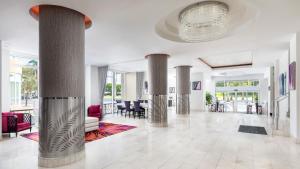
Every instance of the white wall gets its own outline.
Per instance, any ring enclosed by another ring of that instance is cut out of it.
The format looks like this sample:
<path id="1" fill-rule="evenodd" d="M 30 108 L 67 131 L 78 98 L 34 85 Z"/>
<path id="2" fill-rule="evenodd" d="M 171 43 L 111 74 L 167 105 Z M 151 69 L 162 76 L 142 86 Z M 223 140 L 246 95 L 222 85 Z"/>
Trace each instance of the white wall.
<path id="1" fill-rule="evenodd" d="M 143 85 L 143 92 L 142 99 L 144 100 L 148 100 L 149 97 L 147 96 L 149 96 L 148 93 L 147 94 L 144 89 L 145 85 L 144 87 L 144 82 L 147 81 L 148 82 L 148 86 L 149 84 L 148 76 L 147 72 L 144 72 L 144 76 Z"/>
<path id="2" fill-rule="evenodd" d="M 208 73 L 203 73 L 204 77 L 203 75 L 204 79 L 203 82 L 204 96 L 206 91 L 207 92 L 208 92 L 214 96 L 215 94 L 215 80 L 212 78 L 211 73 L 210 73 L 206 72 Z"/>
<path id="3" fill-rule="evenodd" d="M 10 93 L 10 77 L 9 72 L 10 68 L 9 64 L 10 65 L 9 51 L 6 46 L 3 43 L 1 44 L 2 48 L 1 52 L 2 62 L 2 66 L 1 64 L 2 72 L 2 93 L 1 91 L 2 97 L 2 112 L 9 111 L 10 111 L 10 100 L 11 102 Z"/>
<path id="4" fill-rule="evenodd" d="M 285 52 L 276 62 L 275 67 L 275 98 L 276 98 L 280 97 L 279 86 L 279 77 L 282 73 L 286 73 L 287 78 L 286 81 L 286 86 L 288 90 L 288 80 L 289 72 L 288 68 L 289 68 L 288 56 L 288 52 Z M 287 115 L 288 109 L 288 99 L 285 99 L 280 102 L 279 107 L 280 117 L 283 119 L 285 119 Z M 276 66 L 278 66 L 278 68 L 277 70 Z"/>
<path id="5" fill-rule="evenodd" d="M 264 107 L 263 106 L 264 110 L 264 113 L 267 113 L 269 98 L 269 94 L 268 96 L 269 90 L 268 92 L 269 83 L 267 78 L 262 78 L 264 79 L 261 79 L 259 83 L 260 97 L 260 102 Z"/>
<path id="6" fill-rule="evenodd" d="M 288 97 L 287 97 L 279 102 L 279 110 L 276 109 L 278 109 L 277 104 L 277 99 L 282 99 L 283 96 L 280 95 L 280 76 L 282 73 L 286 73 L 286 77 L 287 77 L 286 81 L 287 93 L 288 91 L 288 76 L 289 71 L 288 70 L 289 65 L 288 58 L 289 60 L 288 51 L 285 51 L 280 57 L 275 60 L 274 67 L 274 78 L 275 82 L 274 87 L 275 93 L 274 91 L 275 97 L 275 114 L 278 110 L 279 111 L 278 128 L 279 131 L 275 131 L 280 135 L 288 136 L 291 135 L 290 128 L 290 118 L 288 118 L 289 104 Z"/>
<path id="7" fill-rule="evenodd" d="M 297 74 L 296 83 L 296 90 L 291 90 L 290 93 L 290 132 L 291 136 L 299 140 L 300 138 L 300 111 L 299 113 L 300 107 L 300 81 L 298 77 L 299 77 L 300 71 L 300 37 L 299 33 L 298 33 L 294 35 L 290 42 L 290 62 L 296 61 L 296 76 Z"/>
<path id="8" fill-rule="evenodd" d="M 191 90 L 190 101 L 190 109 L 193 110 L 199 111 L 203 111 L 205 110 L 204 93 L 205 86 L 204 77 L 204 73 L 200 72 L 201 73 L 192 73 L 191 76 L 191 84 L 195 81 L 201 81 L 202 89 L 203 90 Z"/>
<path id="9" fill-rule="evenodd" d="M 0 76 L 1 80 L 0 81 L 1 85 L 0 86 L 1 89 L 0 94 L 1 95 L 0 98 L 0 112 L 6 112 L 10 111 L 10 100 L 11 102 L 10 93 L 10 89 L 9 68 L 10 63 L 9 52 L 8 48 L 4 45 L 3 41 L 0 41 L 0 71 L 1 75 Z M 2 116 L 0 116 L 0 140 L 2 137 Z"/>
<path id="10" fill-rule="evenodd" d="M 176 89 L 177 91 L 176 84 L 176 74 L 172 73 L 169 73 L 168 71 L 168 89 L 167 87 L 168 93 L 168 100 L 172 100 L 173 101 L 172 106 L 175 107 L 176 107 Z M 171 87 L 175 87 L 175 92 L 173 93 L 169 93 L 169 88 Z"/>
<path id="11" fill-rule="evenodd" d="M 2 44 L 1 46 L 2 42 L 1 40 L 0 42 L 0 113 L 2 113 L 2 93 L 1 95 L 2 91 Z M 2 115 L 0 115 L 0 141 L 2 138 Z"/>
<path id="12" fill-rule="evenodd" d="M 124 100 L 128 100 L 131 101 L 136 100 L 136 73 L 134 72 L 130 73 L 125 73 L 125 80 L 124 80 L 125 82 L 124 87 L 125 91 Z"/>

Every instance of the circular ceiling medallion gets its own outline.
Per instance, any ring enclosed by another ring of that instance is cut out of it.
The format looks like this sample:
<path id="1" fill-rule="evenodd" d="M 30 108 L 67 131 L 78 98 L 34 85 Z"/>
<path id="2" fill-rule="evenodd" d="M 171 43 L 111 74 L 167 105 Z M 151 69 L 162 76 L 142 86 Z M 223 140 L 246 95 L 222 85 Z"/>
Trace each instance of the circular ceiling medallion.
<path id="1" fill-rule="evenodd" d="M 163 38 L 171 41 L 184 43 L 209 42 L 216 40 L 222 39 L 226 37 L 233 36 L 242 32 L 247 29 L 249 25 L 255 22 L 255 19 L 259 13 L 258 9 L 254 6 L 248 1 L 226 0 L 198 0 L 197 3 L 187 4 L 183 1 L 180 1 L 184 4 L 182 7 L 175 9 L 167 15 L 162 17 L 155 26 L 155 30 L 158 35 Z"/>
<path id="2" fill-rule="evenodd" d="M 39 10 L 40 5 L 36 5 L 36 6 L 31 7 L 29 11 L 30 15 L 36 19 L 38 20 L 39 19 L 40 9 Z M 85 28 L 87 29 L 91 27 L 92 23 L 91 19 L 87 16 L 83 14 L 81 15 L 84 15 L 84 20 Z M 67 7 L 62 7 L 65 8 Z M 54 6 L 53 4 L 52 6 Z"/>
<path id="3" fill-rule="evenodd" d="M 186 7 L 180 12 L 178 17 L 179 23 L 179 37 L 183 40 L 189 42 L 200 42 L 213 40 L 218 39 L 224 36 L 228 31 L 228 25 L 230 20 L 229 13 L 230 8 L 226 3 L 217 1 L 202 1 L 190 5 Z"/>

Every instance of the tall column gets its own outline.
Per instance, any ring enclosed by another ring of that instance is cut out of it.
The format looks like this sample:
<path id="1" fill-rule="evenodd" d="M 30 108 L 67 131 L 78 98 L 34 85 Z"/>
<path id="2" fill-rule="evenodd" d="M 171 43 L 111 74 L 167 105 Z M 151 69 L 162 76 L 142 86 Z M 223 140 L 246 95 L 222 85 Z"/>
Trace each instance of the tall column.
<path id="1" fill-rule="evenodd" d="M 85 40 L 85 16 L 77 11 L 63 7 L 50 5 L 41 5 L 35 14 L 34 7 L 31 10 L 31 14 L 39 18 L 39 36 L 40 90 L 39 135 L 39 166 L 46 167 L 55 167 L 68 164 L 78 160 L 84 157 L 85 147 L 84 109 L 85 83 L 84 38 Z"/>
<path id="2" fill-rule="evenodd" d="M 10 59 L 8 46 L 5 42 L 0 40 L 0 114 L 2 113 L 3 112 L 9 112 L 10 110 L 11 101 L 10 90 Z M 0 115 L 0 140 L 2 136 L 2 116 Z"/>
<path id="3" fill-rule="evenodd" d="M 177 87 L 176 94 L 177 99 L 176 106 L 176 113 L 179 114 L 189 114 L 190 112 L 190 71 L 191 66 L 177 66 L 176 69 L 176 89 Z"/>
<path id="4" fill-rule="evenodd" d="M 0 39 L 0 114 L 2 114 L 2 42 Z M 2 138 L 2 115 L 0 115 L 0 141 Z"/>
<path id="5" fill-rule="evenodd" d="M 152 54 L 145 56 L 148 60 L 149 90 L 149 115 L 148 119 L 151 124 L 155 126 L 158 126 L 163 127 L 167 126 L 167 60 L 169 56 L 170 55 L 164 54 Z"/>

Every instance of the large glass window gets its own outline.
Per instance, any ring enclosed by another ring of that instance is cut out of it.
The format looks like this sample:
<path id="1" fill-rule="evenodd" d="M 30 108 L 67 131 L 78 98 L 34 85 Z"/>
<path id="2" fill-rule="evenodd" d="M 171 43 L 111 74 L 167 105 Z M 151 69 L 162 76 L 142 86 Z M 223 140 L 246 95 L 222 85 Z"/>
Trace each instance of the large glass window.
<path id="1" fill-rule="evenodd" d="M 220 100 L 218 101 L 223 100 L 224 100 L 224 92 L 216 92 L 216 96 L 217 100 Z"/>
<path id="2" fill-rule="evenodd" d="M 225 111 L 229 111 L 246 112 L 247 110 L 247 105 L 253 105 L 258 102 L 259 102 L 259 80 L 225 80 L 221 81 L 217 81 L 215 85 L 216 87 L 215 95 L 217 100 L 222 104 L 224 104 L 225 108 Z M 255 106 L 253 106 L 253 109 L 255 109 Z"/>
<path id="3" fill-rule="evenodd" d="M 123 74 L 118 72 L 108 71 L 107 76 L 105 91 L 104 96 L 104 109 L 105 113 L 109 113 L 108 114 L 113 112 L 115 107 L 114 104 L 116 103 L 113 101 L 117 100 L 121 100 L 122 98 L 122 89 L 123 85 L 122 82 Z"/>
<path id="4" fill-rule="evenodd" d="M 225 85 L 224 81 L 220 81 L 216 82 L 216 87 L 225 87 Z"/>
<path id="5" fill-rule="evenodd" d="M 231 80 L 229 81 L 217 81 L 215 86 L 218 87 L 242 87 L 257 86 L 259 85 L 259 81 L 257 80 Z"/>
<path id="6" fill-rule="evenodd" d="M 113 90 L 113 74 L 115 74 L 111 71 L 108 71 L 107 73 L 107 77 L 105 90 L 104 97 L 104 102 L 112 102 Z"/>
<path id="7" fill-rule="evenodd" d="M 11 102 L 11 106 L 30 106 L 30 107 L 38 105 L 38 63 L 37 59 L 30 58 L 24 57 L 11 56 L 10 59 L 10 74 Z"/>

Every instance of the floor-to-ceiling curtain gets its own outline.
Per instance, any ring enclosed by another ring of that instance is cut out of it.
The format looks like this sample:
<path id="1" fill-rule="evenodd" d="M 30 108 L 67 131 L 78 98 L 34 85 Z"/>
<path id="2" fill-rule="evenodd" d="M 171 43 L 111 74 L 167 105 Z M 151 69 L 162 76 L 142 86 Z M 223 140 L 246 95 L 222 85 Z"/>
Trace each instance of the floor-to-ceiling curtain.
<path id="1" fill-rule="evenodd" d="M 99 84 L 99 89 L 100 103 L 103 108 L 103 102 L 105 90 L 106 84 L 107 74 L 108 70 L 108 66 L 101 66 L 103 67 L 98 67 Z"/>
<path id="2" fill-rule="evenodd" d="M 144 72 L 137 72 L 136 75 L 136 93 L 137 99 L 142 99 L 143 93 L 144 76 Z"/>

